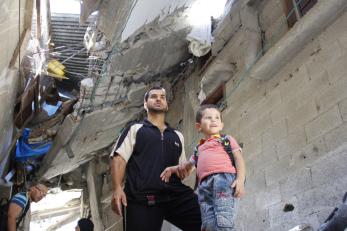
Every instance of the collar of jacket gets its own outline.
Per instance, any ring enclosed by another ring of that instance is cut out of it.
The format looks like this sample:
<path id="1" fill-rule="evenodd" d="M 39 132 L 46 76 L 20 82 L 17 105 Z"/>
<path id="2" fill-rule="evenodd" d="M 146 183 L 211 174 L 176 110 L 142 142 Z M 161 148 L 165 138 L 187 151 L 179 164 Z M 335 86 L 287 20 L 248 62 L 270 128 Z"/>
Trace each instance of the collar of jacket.
<path id="1" fill-rule="evenodd" d="M 157 126 L 156 126 L 149 121 L 148 118 L 145 118 L 144 121 L 144 126 L 150 127 L 154 127 L 157 128 Z M 165 124 L 167 126 L 165 130 L 169 130 L 172 131 L 174 130 L 166 121 Z"/>

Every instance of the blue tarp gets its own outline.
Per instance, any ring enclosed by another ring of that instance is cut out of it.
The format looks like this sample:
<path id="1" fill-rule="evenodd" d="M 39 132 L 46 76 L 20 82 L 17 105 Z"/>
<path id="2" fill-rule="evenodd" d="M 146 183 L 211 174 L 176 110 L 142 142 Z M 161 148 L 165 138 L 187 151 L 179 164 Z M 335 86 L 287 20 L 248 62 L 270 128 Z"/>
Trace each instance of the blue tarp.
<path id="1" fill-rule="evenodd" d="M 45 102 L 42 103 L 41 108 L 45 111 L 47 112 L 48 116 L 51 116 L 55 114 L 58 110 L 62 104 L 62 101 L 58 101 L 56 105 L 52 105 L 48 104 Z M 35 110 L 34 103 L 33 101 L 32 103 L 32 108 L 33 112 Z"/>
<path id="2" fill-rule="evenodd" d="M 48 152 L 52 145 L 52 142 L 42 142 L 33 144 L 29 144 L 28 142 L 28 138 L 30 133 L 30 129 L 26 128 L 25 128 L 21 137 L 17 140 L 16 149 L 16 160 L 21 161 L 25 161 L 30 158 L 36 158 L 42 156 Z"/>
<path id="3" fill-rule="evenodd" d="M 48 116 L 51 116 L 55 114 L 62 104 L 62 102 L 60 101 L 58 101 L 57 105 L 52 105 L 48 104 L 45 102 L 40 106 L 47 112 Z"/>

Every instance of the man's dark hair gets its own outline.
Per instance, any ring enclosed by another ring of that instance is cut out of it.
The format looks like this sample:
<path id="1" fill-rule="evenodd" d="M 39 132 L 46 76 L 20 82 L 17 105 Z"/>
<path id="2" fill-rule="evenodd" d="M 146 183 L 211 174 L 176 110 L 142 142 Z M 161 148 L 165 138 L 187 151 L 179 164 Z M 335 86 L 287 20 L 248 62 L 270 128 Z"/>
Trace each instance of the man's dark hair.
<path id="1" fill-rule="evenodd" d="M 160 86 L 154 86 L 152 87 L 148 90 L 147 91 L 144 96 L 144 99 L 146 103 L 148 100 L 150 91 L 155 90 L 163 90 L 166 94 L 166 92 L 165 88 L 164 88 Z"/>
<path id="2" fill-rule="evenodd" d="M 220 113 L 220 110 L 218 106 L 213 104 L 203 104 L 205 105 L 201 105 L 196 114 L 196 123 L 200 123 L 203 116 L 203 114 L 204 110 L 209 109 L 215 109 L 219 111 Z"/>
<path id="3" fill-rule="evenodd" d="M 94 225 L 92 221 L 88 218 L 81 218 L 78 222 L 78 227 L 79 227 L 81 231 L 93 231 L 94 229 Z"/>

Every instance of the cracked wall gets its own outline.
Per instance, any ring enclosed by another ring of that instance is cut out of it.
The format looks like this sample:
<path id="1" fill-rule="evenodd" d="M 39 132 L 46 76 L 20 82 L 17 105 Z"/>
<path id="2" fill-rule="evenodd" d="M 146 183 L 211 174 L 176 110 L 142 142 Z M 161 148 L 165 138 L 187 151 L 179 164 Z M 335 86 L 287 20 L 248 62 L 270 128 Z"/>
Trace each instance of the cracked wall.
<path id="1" fill-rule="evenodd" d="M 344 106 L 347 96 L 344 90 L 346 86 L 347 62 L 345 39 L 347 35 L 345 31 L 347 14 L 346 13 L 334 23 L 299 53 L 269 81 L 261 82 L 250 79 L 246 79 L 228 102 L 228 107 L 224 113 L 227 123 L 236 125 L 230 127 L 229 131 L 237 135 L 238 139 L 244 143 L 244 151 L 249 171 L 247 181 L 248 196 L 241 202 L 239 215 L 240 225 L 244 230 L 252 230 L 252 227 L 261 227 L 261 230 L 285 230 L 301 223 L 312 223 L 315 228 L 322 223 L 340 200 L 347 185 L 346 170 L 338 166 L 346 160 L 346 121 L 344 113 Z M 286 213 L 282 210 L 287 202 L 294 205 L 294 211 Z"/>
<path id="2" fill-rule="evenodd" d="M 248 170 L 246 188 L 246 197 L 241 200 L 237 221 L 239 230 L 286 230 L 303 223 L 309 223 L 316 229 L 327 217 L 333 209 L 339 203 L 347 187 L 347 172 L 344 166 L 347 159 L 347 120 L 346 116 L 347 100 L 347 67 L 347 34 L 345 29 L 347 25 L 347 13 L 345 13 L 307 45 L 288 63 L 282 68 L 269 80 L 255 80 L 246 75 L 238 86 L 233 78 L 227 83 L 226 92 L 230 94 L 226 101 L 226 107 L 222 114 L 225 126 L 225 132 L 234 135 L 244 146 L 243 151 Z M 192 76 L 185 84 L 183 123 L 183 131 L 186 138 L 186 153 L 190 153 L 198 138 L 194 130 L 194 114 L 197 105 L 190 98 L 194 98 L 199 90 L 198 83 L 192 80 L 197 77 Z M 272 8 L 273 1 L 266 1 L 269 6 L 260 8 L 260 14 L 267 14 Z M 285 204 L 293 204 L 294 211 L 284 212 Z M 234 77 L 239 78 L 243 70 L 239 70 Z M 230 43 L 237 39 L 237 34 L 231 38 Z M 248 40 L 244 37 L 240 40 Z M 282 37 L 286 36 L 285 32 Z"/>

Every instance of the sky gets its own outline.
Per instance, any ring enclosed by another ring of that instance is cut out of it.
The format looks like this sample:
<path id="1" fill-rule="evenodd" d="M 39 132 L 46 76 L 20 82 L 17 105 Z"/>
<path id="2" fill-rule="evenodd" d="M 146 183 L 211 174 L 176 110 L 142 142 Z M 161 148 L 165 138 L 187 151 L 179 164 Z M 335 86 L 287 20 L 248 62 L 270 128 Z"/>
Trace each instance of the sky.
<path id="1" fill-rule="evenodd" d="M 67 13 L 76 14 L 80 14 L 80 1 L 78 0 L 50 0 L 50 5 L 52 14 L 53 13 Z"/>

